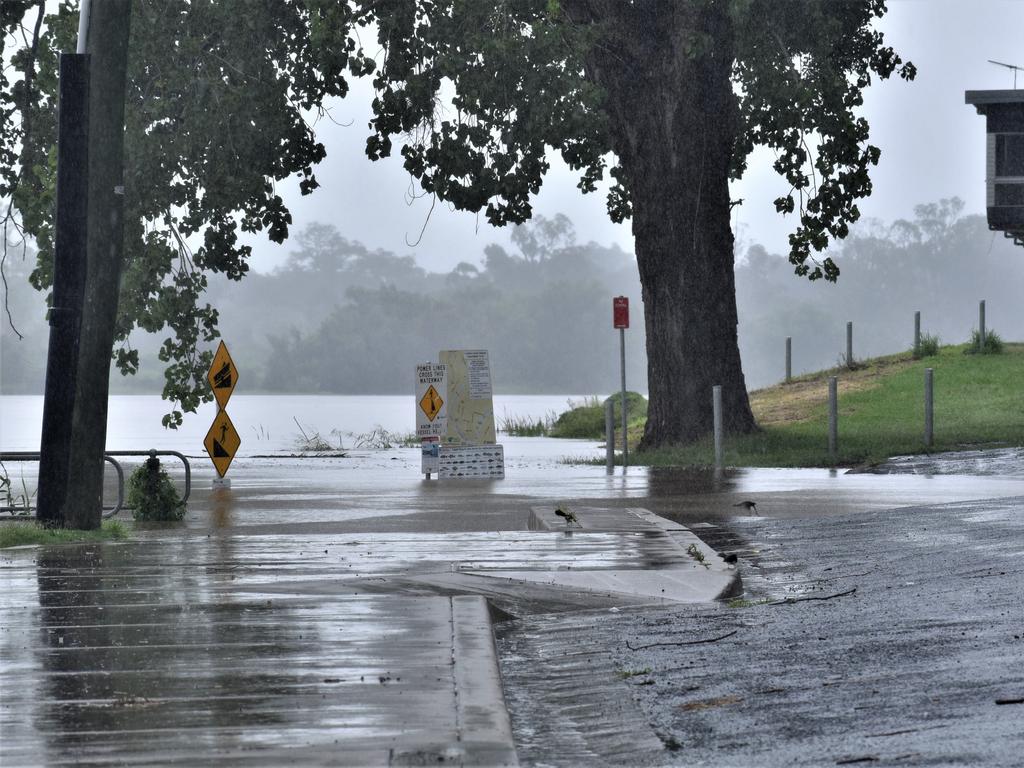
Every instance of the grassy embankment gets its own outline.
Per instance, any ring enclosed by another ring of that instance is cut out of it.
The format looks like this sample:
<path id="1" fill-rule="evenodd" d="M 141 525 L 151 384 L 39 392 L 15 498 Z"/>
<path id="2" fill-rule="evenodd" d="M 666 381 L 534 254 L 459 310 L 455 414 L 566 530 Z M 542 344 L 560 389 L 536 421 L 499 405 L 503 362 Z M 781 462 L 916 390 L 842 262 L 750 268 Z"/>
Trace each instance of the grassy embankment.
<path id="1" fill-rule="evenodd" d="M 56 528 L 45 528 L 31 521 L 21 522 L 0 522 L 0 548 L 28 545 L 71 544 L 124 539 L 128 537 L 128 530 L 122 522 L 109 520 L 103 521 L 101 529 L 84 531 Z"/>
<path id="2" fill-rule="evenodd" d="M 751 405 L 762 431 L 752 435 L 725 440 L 725 463 L 730 466 L 846 466 L 878 462 L 895 455 L 1004 445 L 1024 445 L 1024 343 L 1006 343 L 1003 354 L 963 354 L 968 345 L 942 347 L 937 355 L 915 360 L 909 352 L 863 361 L 855 371 L 842 368 L 802 376 L 790 382 L 750 393 Z M 631 462 L 647 465 L 708 465 L 713 463 L 713 445 L 710 437 L 693 445 L 631 455 Z M 838 377 L 838 455 L 833 459 L 827 452 L 827 377 L 834 375 Z M 934 446 L 928 451 L 923 444 L 924 414 L 923 402 L 924 368 L 934 368 Z M 631 429 L 631 444 L 636 446 L 643 431 Z"/>

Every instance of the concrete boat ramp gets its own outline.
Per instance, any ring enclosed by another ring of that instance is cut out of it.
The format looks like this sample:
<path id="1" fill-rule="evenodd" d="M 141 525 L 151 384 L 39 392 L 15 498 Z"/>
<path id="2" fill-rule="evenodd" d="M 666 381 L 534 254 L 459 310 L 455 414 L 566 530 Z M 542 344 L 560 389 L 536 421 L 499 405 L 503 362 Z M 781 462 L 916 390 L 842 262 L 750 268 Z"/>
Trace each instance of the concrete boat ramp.
<path id="1" fill-rule="evenodd" d="M 522 511 L 526 529 L 487 531 L 366 530 L 348 532 L 336 525 L 251 533 L 243 525 L 157 529 L 136 532 L 131 542 L 6 550 L 0 557 L 0 639 L 2 685 L 0 762 L 7 768 L 24 765 L 516 765 L 517 759 L 492 633 L 492 617 L 710 601 L 738 590 L 738 572 L 687 528 L 639 508 L 571 507 L 579 522 L 568 525 L 549 504 Z"/>

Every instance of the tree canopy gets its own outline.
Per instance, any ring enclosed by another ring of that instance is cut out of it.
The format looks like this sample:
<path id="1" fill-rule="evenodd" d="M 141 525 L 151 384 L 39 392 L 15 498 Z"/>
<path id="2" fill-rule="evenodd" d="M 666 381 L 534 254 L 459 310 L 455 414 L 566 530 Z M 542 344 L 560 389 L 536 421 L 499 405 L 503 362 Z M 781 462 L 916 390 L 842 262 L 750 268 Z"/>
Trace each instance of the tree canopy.
<path id="1" fill-rule="evenodd" d="M 251 3 L 174 0 L 138 0 L 133 6 L 125 133 L 125 262 L 119 307 L 117 365 L 128 374 L 138 369 L 138 355 L 125 343 L 132 328 L 167 333 L 160 358 L 167 363 L 165 396 L 190 411 L 209 396 L 204 374 L 212 355 L 201 347 L 216 337 L 217 310 L 202 300 L 209 273 L 222 273 L 237 280 L 247 272 L 251 247 L 239 243 L 238 232 L 262 232 L 277 243 L 287 238 L 291 217 L 274 183 L 297 175 L 304 195 L 318 186 L 312 167 L 326 155 L 305 116 L 327 98 L 348 93 L 343 71 L 359 74 L 373 64 L 356 52 L 356 40 L 348 36 L 355 12 L 345 4 L 292 2 Z M 52 206 L 55 176 L 57 52 L 74 50 L 78 4 L 64 1 L 56 14 L 46 14 L 43 1 L 2 4 L 4 45 L 13 47 L 12 63 L 17 76 L 2 81 L 3 171 L 0 195 L 14 201 L 5 223 L 19 225 L 37 242 L 38 266 L 30 279 L 39 290 L 52 285 L 53 241 Z M 181 422 L 177 410 L 164 419 L 171 426 Z"/>
<path id="2" fill-rule="evenodd" d="M 345 97 L 350 77 L 372 76 L 375 94 L 365 153 L 375 160 L 397 151 L 424 192 L 461 210 L 482 211 L 493 225 L 527 221 L 554 149 L 579 176 L 580 191 L 593 192 L 606 179 L 608 214 L 618 222 L 632 216 L 645 303 L 652 401 L 646 444 L 694 438 L 711 423 L 703 391 L 715 382 L 727 385 L 731 431 L 753 429 L 736 345 L 728 180 L 743 174 L 751 149 L 761 144 L 777 151 L 776 170 L 791 187 L 774 205 L 796 218 L 789 257 L 799 275 L 834 280 L 839 271 L 823 250 L 859 217 L 856 200 L 870 193 L 869 168 L 880 160 L 858 108 L 872 78 L 915 76 L 872 25 L 886 11 L 883 0 L 639 0 L 527 0 L 515 3 L 456 0 L 280 0 L 262 3 L 197 0 L 135 0 L 126 124 L 126 260 L 118 332 L 123 341 L 132 327 L 169 332 L 161 356 L 168 364 L 165 395 L 191 411 L 206 394 L 204 344 L 216 335 L 217 310 L 202 301 L 208 271 L 239 278 L 246 273 L 249 248 L 238 243 L 238 229 L 284 239 L 292 218 L 273 184 L 296 175 L 305 194 L 317 187 L 314 166 L 326 153 L 305 118 L 332 97 Z M 4 45 L 14 45 L 15 78 L 2 81 L 4 185 L 41 257 L 32 282 L 44 289 L 51 281 L 55 52 L 69 49 L 75 18 L 73 2 L 45 18 L 42 1 L 3 3 Z M 116 359 L 125 372 L 138 367 L 133 349 L 120 348 Z M 683 377 L 687 390 L 670 392 Z"/>

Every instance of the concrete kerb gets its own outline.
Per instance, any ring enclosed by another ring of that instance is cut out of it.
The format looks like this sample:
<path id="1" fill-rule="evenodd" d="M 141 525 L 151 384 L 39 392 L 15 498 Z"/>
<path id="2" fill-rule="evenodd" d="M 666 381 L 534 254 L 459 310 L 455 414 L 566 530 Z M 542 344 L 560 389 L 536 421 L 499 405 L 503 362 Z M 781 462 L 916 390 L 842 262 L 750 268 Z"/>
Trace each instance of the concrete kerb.
<path id="1" fill-rule="evenodd" d="M 551 590 L 576 594 L 582 605 L 599 595 L 604 599 L 619 595 L 626 603 L 706 602 L 740 592 L 741 583 L 738 571 L 686 527 L 641 508 L 617 509 L 581 508 L 574 510 L 580 519 L 579 532 L 664 532 L 680 555 L 680 562 L 665 568 L 561 571 L 469 571 L 450 575 L 463 590 L 475 581 L 480 592 L 486 594 L 504 589 Z M 439 757 L 466 765 L 518 765 L 513 737 L 503 692 L 488 601 L 479 595 L 456 595 L 451 598 L 452 618 L 452 657 L 456 689 L 456 703 L 460 743 L 444 751 Z M 558 532 L 566 527 L 564 521 L 554 514 L 554 508 L 534 507 L 531 511 L 530 529 Z M 412 760 L 422 755 L 408 755 Z M 400 761 L 403 755 L 392 755 Z"/>
<path id="2" fill-rule="evenodd" d="M 588 507 L 572 509 L 579 523 L 571 525 L 554 513 L 554 507 L 531 507 L 530 527 L 534 530 L 562 531 L 567 533 L 662 532 L 678 551 L 679 561 L 663 568 L 552 570 L 510 570 L 464 571 L 461 575 L 483 580 L 500 580 L 504 583 L 610 596 L 619 595 L 633 603 L 709 602 L 742 593 L 742 583 L 738 570 L 687 528 L 642 508 L 614 509 Z"/>
<path id="3" fill-rule="evenodd" d="M 482 766 L 518 766 L 510 719 L 504 698 L 492 625 L 487 601 L 483 597 L 472 595 L 458 595 L 450 597 L 451 623 L 451 660 L 454 682 L 455 742 L 432 744 L 408 744 L 392 748 L 388 755 L 388 765 L 397 766 L 432 765 Z"/>
<path id="4" fill-rule="evenodd" d="M 478 596 L 462 595 L 452 597 L 453 657 L 458 728 L 464 751 L 462 766 L 471 764 L 513 766 L 518 765 L 509 717 L 504 698 L 490 614 L 486 600 Z"/>

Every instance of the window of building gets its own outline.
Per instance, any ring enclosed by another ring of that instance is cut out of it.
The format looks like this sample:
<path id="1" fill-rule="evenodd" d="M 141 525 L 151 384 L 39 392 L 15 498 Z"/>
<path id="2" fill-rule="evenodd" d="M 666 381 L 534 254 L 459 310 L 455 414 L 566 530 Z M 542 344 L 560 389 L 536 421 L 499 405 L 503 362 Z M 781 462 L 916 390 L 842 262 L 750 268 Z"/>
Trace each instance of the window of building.
<path id="1" fill-rule="evenodd" d="M 994 187 L 994 206 L 1019 206 L 1024 207 L 1024 183 L 996 183 Z"/>
<path id="2" fill-rule="evenodd" d="M 995 135 L 995 171 L 997 177 L 1024 177 L 1024 133 L 1003 133 Z"/>

